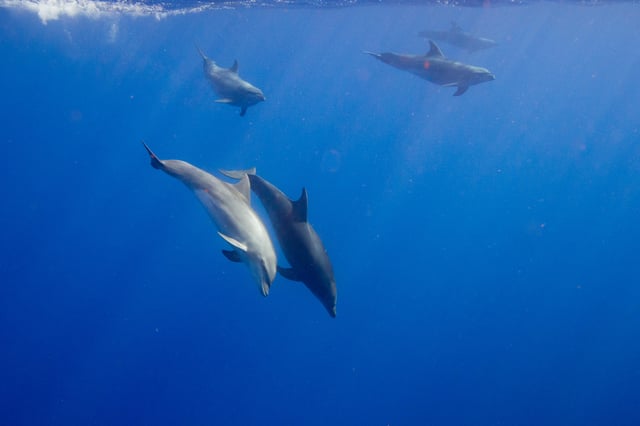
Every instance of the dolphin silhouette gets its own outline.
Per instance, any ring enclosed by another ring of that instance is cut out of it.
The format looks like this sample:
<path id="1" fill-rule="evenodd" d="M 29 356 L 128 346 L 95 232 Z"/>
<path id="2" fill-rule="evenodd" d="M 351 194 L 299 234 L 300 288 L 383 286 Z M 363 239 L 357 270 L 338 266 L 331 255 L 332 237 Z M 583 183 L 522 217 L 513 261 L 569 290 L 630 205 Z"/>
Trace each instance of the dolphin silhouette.
<path id="1" fill-rule="evenodd" d="M 249 179 L 246 177 L 234 185 L 223 181 L 208 173 L 184 161 L 178 160 L 160 160 L 144 142 L 143 144 L 150 157 L 152 167 L 161 170 L 182 182 L 192 190 L 205 208 L 213 222 L 217 226 L 219 235 L 232 246 L 232 250 L 221 250 L 225 257 L 234 262 L 242 262 L 247 265 L 263 296 L 267 296 L 271 285 L 275 277 L 277 262 L 274 248 L 264 224 L 250 205 L 250 192 Z"/>
<path id="2" fill-rule="evenodd" d="M 286 279 L 303 282 L 306 286 L 323 305 L 331 317 L 336 317 L 337 290 L 332 266 L 327 253 L 319 236 L 308 221 L 307 214 L 308 201 L 306 189 L 302 188 L 302 193 L 298 201 L 292 201 L 274 185 L 255 174 L 255 169 L 239 171 L 220 171 L 225 175 L 237 179 L 243 179 L 248 175 L 252 191 L 258 196 L 270 219 L 283 252 L 290 265 L 290 269 L 278 266 L 278 272 Z"/>
<path id="3" fill-rule="evenodd" d="M 240 115 L 244 116 L 248 107 L 266 100 L 262 91 L 248 82 L 240 78 L 238 71 L 239 66 L 236 59 L 230 68 L 224 68 L 219 66 L 212 60 L 208 58 L 198 46 L 196 46 L 203 60 L 204 74 L 209 81 L 214 91 L 220 98 L 215 101 L 218 102 L 241 107 Z"/>
<path id="4" fill-rule="evenodd" d="M 435 84 L 447 87 L 456 85 L 457 89 L 453 96 L 459 96 L 465 93 L 471 85 L 475 85 L 480 83 L 494 80 L 495 76 L 487 69 L 458 62 L 447 59 L 439 48 L 434 42 L 430 40 L 430 51 L 425 55 L 415 55 L 391 53 L 376 53 L 365 51 L 364 53 L 371 55 L 377 59 L 398 69 L 409 72 Z"/>
<path id="5" fill-rule="evenodd" d="M 466 32 L 463 32 L 461 27 L 456 22 L 452 22 L 450 30 L 425 30 L 418 33 L 419 36 L 426 38 L 444 42 L 462 49 L 464 49 L 471 53 L 481 50 L 497 46 L 498 43 L 494 40 L 482 37 L 478 37 Z"/>

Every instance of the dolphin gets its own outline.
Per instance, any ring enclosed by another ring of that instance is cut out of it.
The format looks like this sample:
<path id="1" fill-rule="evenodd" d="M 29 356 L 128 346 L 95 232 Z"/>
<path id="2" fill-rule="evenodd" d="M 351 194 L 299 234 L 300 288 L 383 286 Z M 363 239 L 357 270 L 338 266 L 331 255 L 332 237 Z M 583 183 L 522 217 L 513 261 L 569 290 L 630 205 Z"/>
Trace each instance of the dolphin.
<path id="1" fill-rule="evenodd" d="M 241 78 L 238 73 L 238 63 L 236 59 L 230 68 L 224 68 L 219 66 L 212 60 L 207 57 L 200 48 L 196 46 L 204 62 L 203 66 L 205 75 L 211 84 L 214 91 L 220 98 L 215 101 L 218 102 L 241 107 L 240 115 L 244 116 L 248 107 L 266 100 L 265 96 L 261 90 Z"/>
<path id="2" fill-rule="evenodd" d="M 464 49 L 471 53 L 496 46 L 498 44 L 496 41 L 486 38 L 475 36 L 469 33 L 463 32 L 461 27 L 456 23 L 452 21 L 450 30 L 425 30 L 418 33 L 419 36 L 426 38 L 444 42 L 462 49 Z"/>
<path id="3" fill-rule="evenodd" d="M 243 179 L 248 175 L 252 191 L 257 195 L 264 207 L 274 228 L 278 240 L 284 254 L 290 265 L 290 269 L 278 266 L 278 272 L 285 278 L 303 283 L 323 305 L 331 317 L 336 317 L 337 289 L 331 262 L 320 238 L 309 222 L 307 215 L 308 199 L 306 189 L 302 188 L 302 193 L 298 201 L 292 201 L 274 185 L 255 174 L 255 169 L 239 171 L 220 171 L 225 175 L 237 179 Z"/>
<path id="4" fill-rule="evenodd" d="M 186 162 L 179 160 L 160 160 L 144 142 L 143 144 L 150 157 L 152 167 L 161 170 L 182 182 L 192 190 L 205 208 L 218 229 L 218 234 L 231 245 L 232 250 L 221 250 L 225 257 L 234 262 L 242 262 L 247 265 L 263 296 L 267 296 L 272 282 L 275 278 L 277 263 L 274 247 L 264 224 L 250 205 L 250 188 L 248 178 L 242 179 L 235 185 L 225 182 L 206 172 Z"/>
<path id="5" fill-rule="evenodd" d="M 401 70 L 409 72 L 435 84 L 447 87 L 456 85 L 457 89 L 453 96 L 459 96 L 463 94 L 468 90 L 469 86 L 494 80 L 495 76 L 490 71 L 485 68 L 469 65 L 447 59 L 439 48 L 434 42 L 430 40 L 430 51 L 425 55 L 415 55 L 391 53 L 376 53 L 365 51 L 364 53 L 368 54 L 383 62 Z"/>

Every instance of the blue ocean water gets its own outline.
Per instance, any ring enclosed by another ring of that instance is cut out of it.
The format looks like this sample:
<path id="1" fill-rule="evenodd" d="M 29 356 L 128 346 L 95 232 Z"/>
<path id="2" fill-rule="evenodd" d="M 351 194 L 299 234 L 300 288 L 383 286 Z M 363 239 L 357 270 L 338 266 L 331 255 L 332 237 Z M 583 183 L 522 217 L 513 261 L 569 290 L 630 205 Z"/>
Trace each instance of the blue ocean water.
<path id="1" fill-rule="evenodd" d="M 2 112 L 0 186 L 0 425 L 640 425 L 640 90 L 637 83 L 640 8 L 631 2 L 593 7 L 548 2 L 525 5 L 472 8 L 441 5 L 386 5 L 336 8 L 287 6 L 198 9 L 172 14 L 138 11 L 131 2 L 112 10 L 99 3 L 2 2 L 0 9 L 0 108 Z M 309 218 L 331 256 L 338 286 L 337 318 L 332 319 L 304 285 L 277 277 L 267 298 L 261 297 L 246 267 L 229 262 L 219 251 L 227 248 L 196 198 L 179 182 L 150 167 L 142 139 L 161 157 L 181 159 L 210 171 L 252 167 L 295 200 L 304 186 L 309 192 Z M 426 53 L 427 43 L 415 34 L 427 28 L 447 28 L 453 20 L 467 31 L 499 41 L 497 47 L 472 54 L 442 43 L 445 56 L 492 70 L 497 80 L 472 87 L 462 96 L 376 61 L 362 50 Z M 215 103 L 195 43 L 222 66 L 238 60 L 242 77 L 263 89 L 267 99 L 240 117 L 237 108 Z"/>

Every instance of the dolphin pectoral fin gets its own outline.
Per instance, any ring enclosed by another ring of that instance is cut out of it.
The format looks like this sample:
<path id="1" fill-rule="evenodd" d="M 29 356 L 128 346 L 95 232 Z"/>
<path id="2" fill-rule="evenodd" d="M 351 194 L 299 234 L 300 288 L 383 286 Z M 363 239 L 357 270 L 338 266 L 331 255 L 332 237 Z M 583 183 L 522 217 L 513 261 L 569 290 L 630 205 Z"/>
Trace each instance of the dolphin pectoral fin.
<path id="1" fill-rule="evenodd" d="M 237 263 L 242 262 L 242 260 L 239 255 L 238 252 L 231 250 L 221 250 L 224 256 L 229 260 Z"/>
<path id="2" fill-rule="evenodd" d="M 234 64 L 229 68 L 229 70 L 237 74 L 238 72 L 239 65 L 237 60 L 234 60 Z"/>
<path id="3" fill-rule="evenodd" d="M 229 104 L 233 102 L 231 99 L 227 98 L 220 98 L 222 99 L 217 99 L 213 102 L 220 103 L 224 103 Z"/>
<path id="4" fill-rule="evenodd" d="M 241 107 L 240 116 L 244 116 L 245 115 L 247 110 L 247 106 L 243 106 Z"/>
<path id="5" fill-rule="evenodd" d="M 278 266 L 277 265 L 277 270 L 280 274 L 280 275 L 289 280 L 294 281 L 302 281 L 298 275 L 293 268 L 286 268 Z"/>
<path id="6" fill-rule="evenodd" d="M 247 246 L 233 238 L 226 235 L 220 232 L 218 232 L 218 236 L 219 235 L 226 241 L 231 245 L 240 250 L 244 252 L 247 252 Z"/>
<path id="7" fill-rule="evenodd" d="M 460 85 L 456 91 L 453 95 L 454 96 L 459 96 L 463 94 L 468 90 L 469 86 L 464 85 Z"/>
<path id="8" fill-rule="evenodd" d="M 308 202 L 308 197 L 307 193 L 306 188 L 303 188 L 300 198 L 297 200 L 292 202 L 293 206 L 292 211 L 293 209 L 292 215 L 295 221 L 300 222 L 307 222 Z"/>
<path id="9" fill-rule="evenodd" d="M 151 166 L 156 169 L 161 169 L 164 167 L 163 166 L 162 162 L 158 158 L 151 150 L 145 142 L 143 141 L 142 143 L 145 148 L 147 151 L 150 157 L 151 162 Z"/>
<path id="10" fill-rule="evenodd" d="M 256 169 L 254 166 L 253 168 L 241 170 L 229 170 L 219 169 L 219 172 L 224 175 L 232 179 L 237 179 L 237 180 L 241 179 L 245 175 L 255 175 L 256 173 Z"/>

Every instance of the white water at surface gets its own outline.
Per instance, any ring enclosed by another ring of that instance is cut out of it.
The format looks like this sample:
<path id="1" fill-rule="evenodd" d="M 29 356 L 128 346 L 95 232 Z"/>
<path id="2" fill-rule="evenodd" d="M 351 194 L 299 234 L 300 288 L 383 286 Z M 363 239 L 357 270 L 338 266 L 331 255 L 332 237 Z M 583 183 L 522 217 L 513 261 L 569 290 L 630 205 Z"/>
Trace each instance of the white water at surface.
<path id="1" fill-rule="evenodd" d="M 112 2 L 96 0 L 0 0 L 0 8 L 36 13 L 43 24 L 65 17 L 85 17 L 93 19 L 123 15 L 138 17 L 150 17 L 161 19 L 174 15 L 182 15 L 192 13 L 197 13 L 212 7 L 209 6 L 200 6 L 176 9 L 169 9 L 162 5 L 152 5 L 140 3 L 124 2 Z"/>

